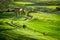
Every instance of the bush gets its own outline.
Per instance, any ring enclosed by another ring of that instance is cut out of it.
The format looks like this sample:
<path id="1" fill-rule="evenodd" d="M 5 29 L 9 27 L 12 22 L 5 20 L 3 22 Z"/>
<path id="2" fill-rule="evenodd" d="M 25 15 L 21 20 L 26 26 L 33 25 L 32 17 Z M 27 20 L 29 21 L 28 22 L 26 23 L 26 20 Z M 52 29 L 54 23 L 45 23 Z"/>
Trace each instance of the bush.
<path id="1" fill-rule="evenodd" d="M 60 7 L 56 7 L 56 10 L 60 11 Z"/>

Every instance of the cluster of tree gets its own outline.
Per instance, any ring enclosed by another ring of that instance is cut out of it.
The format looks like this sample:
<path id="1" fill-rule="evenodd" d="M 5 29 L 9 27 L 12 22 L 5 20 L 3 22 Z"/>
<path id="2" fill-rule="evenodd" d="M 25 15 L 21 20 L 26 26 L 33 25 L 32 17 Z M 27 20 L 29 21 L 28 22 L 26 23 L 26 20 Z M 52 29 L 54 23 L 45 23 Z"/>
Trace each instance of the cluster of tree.
<path id="1" fill-rule="evenodd" d="M 0 10 L 2 10 L 8 8 L 8 5 L 15 0 L 0 0 Z"/>

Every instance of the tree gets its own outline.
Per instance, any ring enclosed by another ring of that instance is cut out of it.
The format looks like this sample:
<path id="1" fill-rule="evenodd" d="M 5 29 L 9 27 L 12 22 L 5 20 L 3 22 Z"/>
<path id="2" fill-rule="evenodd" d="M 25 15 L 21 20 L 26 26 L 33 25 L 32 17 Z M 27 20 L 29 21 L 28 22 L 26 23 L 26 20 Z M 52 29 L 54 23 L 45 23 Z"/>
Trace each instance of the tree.
<path id="1" fill-rule="evenodd" d="M 10 3 L 14 1 L 15 0 L 0 0 L 0 9 L 2 9 L 2 10 L 7 8 Z"/>

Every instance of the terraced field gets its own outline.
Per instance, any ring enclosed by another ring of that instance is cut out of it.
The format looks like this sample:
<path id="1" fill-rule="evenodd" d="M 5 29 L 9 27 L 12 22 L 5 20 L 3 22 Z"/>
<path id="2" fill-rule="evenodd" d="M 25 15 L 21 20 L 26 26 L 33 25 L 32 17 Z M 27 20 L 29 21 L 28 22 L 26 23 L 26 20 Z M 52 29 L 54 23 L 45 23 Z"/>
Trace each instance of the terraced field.
<path id="1" fill-rule="evenodd" d="M 43 12 L 31 13 L 30 15 L 34 17 L 31 19 L 29 19 L 25 20 L 25 16 L 23 19 L 23 17 L 21 18 L 16 18 L 14 14 L 10 12 L 11 13 L 5 13 L 0 15 L 0 40 L 60 40 L 60 11 L 57 11 L 49 13 L 47 12 Z M 55 9 L 57 7 L 55 6 L 48 6 L 46 7 L 50 8 L 53 9 L 51 8 Z M 24 28 L 22 26 L 23 24 L 27 26 Z M 12 20 L 13 22 L 12 26 L 11 24 L 7 24 L 10 23 L 11 23 Z M 43 6 L 45 7 L 47 6 L 45 6 Z M 17 6 L 17 5 L 16 4 L 16 6 Z M 7 22 L 7 23 L 6 24 L 6 22 Z"/>

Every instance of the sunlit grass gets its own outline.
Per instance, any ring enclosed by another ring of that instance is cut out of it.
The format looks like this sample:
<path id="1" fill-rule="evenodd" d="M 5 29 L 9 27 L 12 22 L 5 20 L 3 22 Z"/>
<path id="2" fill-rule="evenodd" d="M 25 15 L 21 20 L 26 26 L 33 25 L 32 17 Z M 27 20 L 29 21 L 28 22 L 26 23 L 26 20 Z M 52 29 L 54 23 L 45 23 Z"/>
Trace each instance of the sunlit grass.
<path id="1" fill-rule="evenodd" d="M 31 2 L 15 2 L 13 3 L 20 4 L 34 4 Z"/>
<path id="2" fill-rule="evenodd" d="M 27 23 L 27 26 L 33 29 L 41 32 L 47 34 L 45 35 L 49 35 L 53 37 L 60 38 L 59 36 L 60 36 L 59 32 L 60 33 L 58 30 L 60 30 L 57 28 L 60 28 L 60 24 L 59 26 L 60 22 L 60 17 L 59 19 L 60 16 L 59 16 L 55 14 L 42 13 L 38 14 L 32 15 L 36 18 L 31 21 Z"/>
<path id="3" fill-rule="evenodd" d="M 58 28 L 60 28 L 59 22 L 60 22 L 60 16 L 55 14 L 45 13 L 44 12 L 39 12 L 39 13 L 31 13 L 30 15 L 33 16 L 33 19 L 32 20 L 23 21 L 24 20 L 24 18 L 21 18 L 16 21 L 15 20 L 13 20 L 14 23 L 18 24 L 18 25 L 22 25 L 25 24 L 28 27 L 34 30 L 31 30 L 26 28 L 27 29 L 19 28 L 19 27 L 16 28 L 17 27 L 9 26 L 10 25 L 5 24 L 1 27 L 0 28 L 2 28 L 2 29 L 9 29 L 9 28 L 12 29 L 13 28 L 13 30 L 10 31 L 10 32 L 7 31 L 7 32 L 5 32 L 1 34 L 8 35 L 8 36 L 18 39 L 18 37 L 19 35 L 24 35 L 24 36 L 31 37 L 31 38 L 35 38 L 39 40 L 41 39 L 41 40 L 58 40 L 57 38 L 60 38 L 60 34 L 59 34 L 60 32 L 58 31 L 59 29 Z M 2 19 L 0 21 L 3 21 L 3 22 L 10 22 L 12 19 L 4 19 L 4 20 Z M 36 30 L 37 32 L 33 31 Z M 12 34 L 12 32 L 14 33 Z M 5 34 L 8 33 L 8 34 Z M 39 33 L 39 32 L 41 32 Z M 40 34 L 40 33 L 42 33 Z M 13 36 L 13 35 L 15 35 Z M 39 35 L 40 35 L 40 36 Z M 20 38 L 21 38 L 21 37 Z M 25 38 L 25 37 L 24 38 Z"/>
<path id="4" fill-rule="evenodd" d="M 29 7 L 34 7 L 32 8 L 37 7 L 45 8 L 52 9 L 56 9 L 57 6 L 26 6 Z"/>

